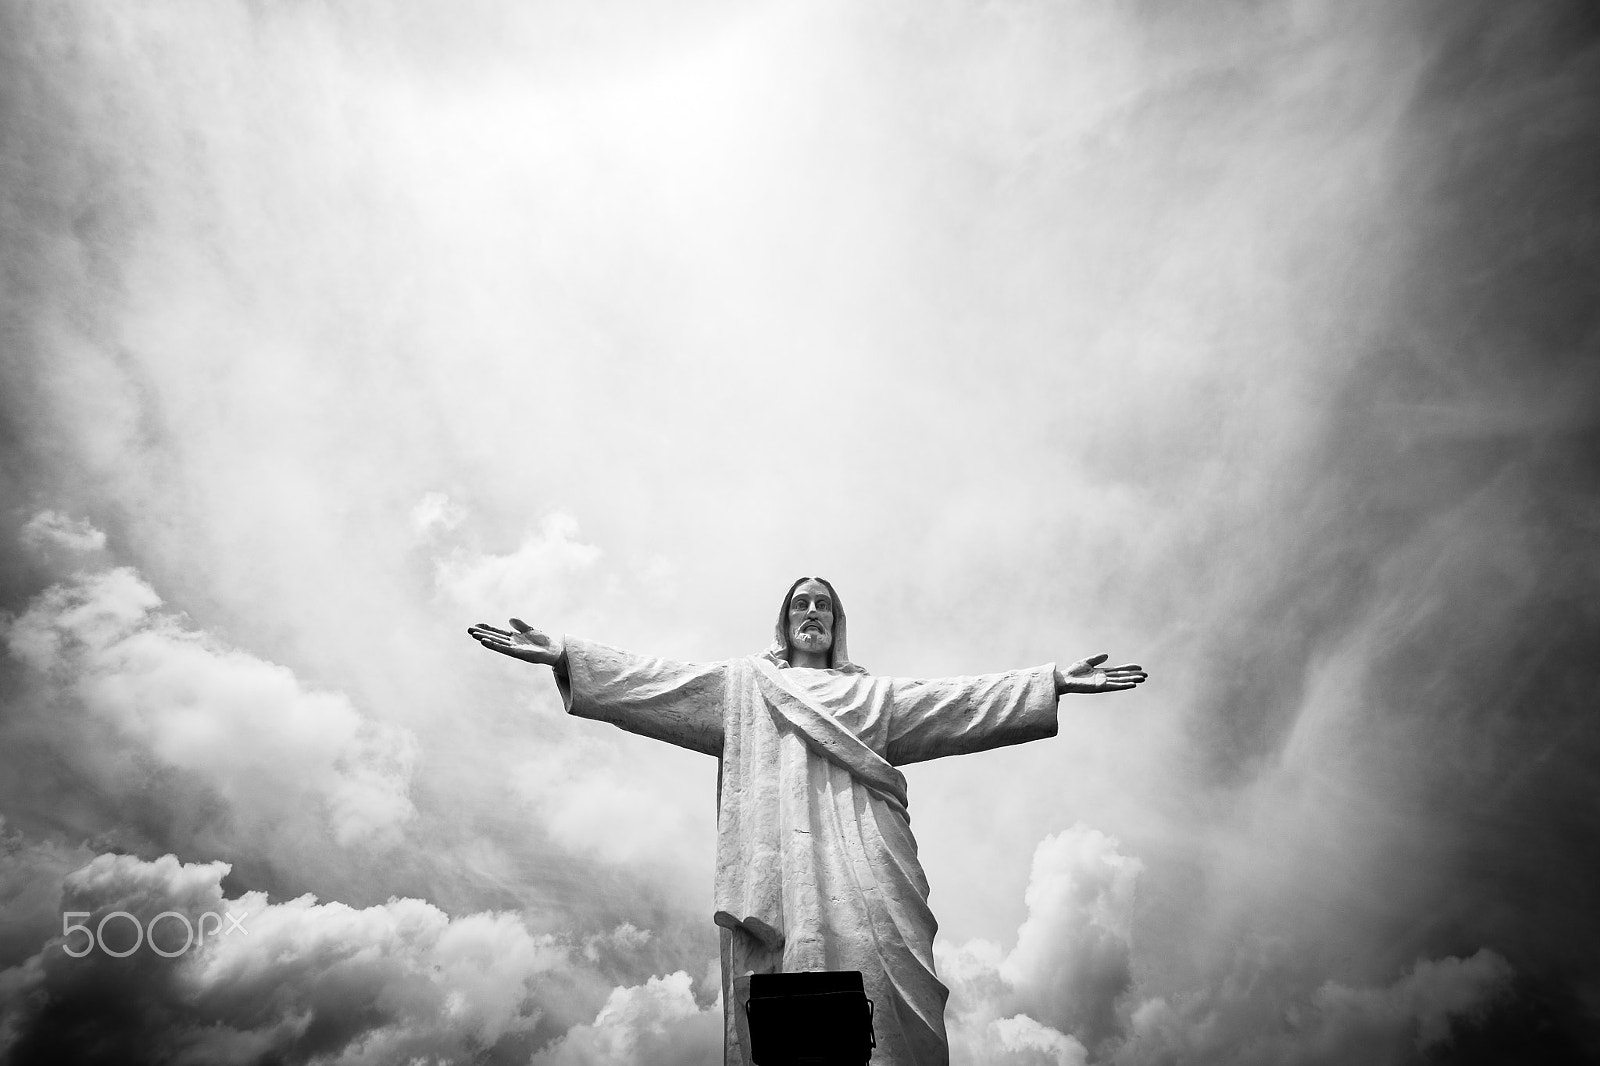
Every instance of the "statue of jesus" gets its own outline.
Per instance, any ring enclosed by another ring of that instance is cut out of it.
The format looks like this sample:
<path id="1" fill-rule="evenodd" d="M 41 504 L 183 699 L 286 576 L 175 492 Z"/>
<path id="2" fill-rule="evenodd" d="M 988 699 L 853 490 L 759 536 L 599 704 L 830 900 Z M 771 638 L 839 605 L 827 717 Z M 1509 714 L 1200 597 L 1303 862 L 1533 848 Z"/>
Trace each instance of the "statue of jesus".
<path id="1" fill-rule="evenodd" d="M 948 991 L 935 975 L 932 947 L 936 926 L 907 813 L 906 782 L 899 765 L 1055 736 L 1059 695 L 1131 690 L 1148 676 L 1138 664 L 1104 668 L 1105 654 L 1079 660 L 1063 671 L 1054 665 L 972 677 L 918 679 L 872 676 L 847 657 L 845 610 L 829 581 L 811 576 L 794 582 L 780 606 L 772 646 L 761 654 L 704 664 L 644 657 L 576 637 L 555 638 L 512 618 L 509 630 L 478 623 L 467 631 L 486 648 L 528 662 L 551 666 L 567 711 L 719 758 L 717 861 L 713 919 L 720 928 L 726 1065 L 746 1066 L 733 981 L 746 974 L 859 969 L 875 1009 L 876 1050 L 871 1061 L 880 1066 L 942 1066 L 949 1061 L 943 1016 Z"/>

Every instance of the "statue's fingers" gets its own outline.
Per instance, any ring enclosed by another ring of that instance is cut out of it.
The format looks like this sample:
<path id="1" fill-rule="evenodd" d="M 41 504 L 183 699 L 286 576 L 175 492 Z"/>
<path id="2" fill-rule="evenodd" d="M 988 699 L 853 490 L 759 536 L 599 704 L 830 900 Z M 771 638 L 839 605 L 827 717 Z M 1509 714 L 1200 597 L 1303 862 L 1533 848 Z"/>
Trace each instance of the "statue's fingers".
<path id="1" fill-rule="evenodd" d="M 546 633 L 531 626 L 519 619 L 510 620 L 517 630 L 513 637 L 519 637 L 526 640 L 530 640 L 539 645 L 546 646 L 550 644 L 550 638 Z"/>
<path id="2" fill-rule="evenodd" d="M 1105 668 L 1111 672 L 1144 672 L 1144 668 L 1138 664 L 1126 664 L 1118 666 Z"/>
<path id="3" fill-rule="evenodd" d="M 1097 667 L 1109 657 L 1107 653 L 1103 653 L 1087 658 L 1084 662 L 1091 667 Z"/>
<path id="4" fill-rule="evenodd" d="M 1138 682 L 1130 681 L 1116 681 L 1108 680 L 1102 689 L 1105 691 L 1114 691 L 1130 689 L 1137 687 Z"/>
<path id="5" fill-rule="evenodd" d="M 508 638 L 512 636 L 512 633 L 484 623 L 479 623 L 469 628 L 469 633 L 477 631 L 485 632 Z"/>

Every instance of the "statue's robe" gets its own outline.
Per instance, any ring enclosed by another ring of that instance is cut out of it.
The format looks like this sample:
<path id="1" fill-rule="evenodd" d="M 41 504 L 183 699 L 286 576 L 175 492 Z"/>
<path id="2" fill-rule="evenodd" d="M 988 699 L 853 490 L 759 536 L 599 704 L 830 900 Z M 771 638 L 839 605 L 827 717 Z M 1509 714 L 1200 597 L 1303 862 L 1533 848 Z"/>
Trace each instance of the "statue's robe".
<path id="1" fill-rule="evenodd" d="M 1054 736 L 1057 730 L 1054 666 L 971 677 L 919 680 L 819 669 L 794 669 L 763 655 L 699 665 L 641 656 L 568 636 L 566 676 L 557 678 L 568 712 L 720 758 L 715 921 L 721 928 L 726 1063 L 745 1064 L 733 981 L 746 973 L 859 969 L 875 1006 L 876 1064 L 929 1066 L 949 1061 L 943 1016 L 948 991 L 935 975 L 932 945 L 936 927 L 907 812 L 905 778 L 895 766 Z"/>

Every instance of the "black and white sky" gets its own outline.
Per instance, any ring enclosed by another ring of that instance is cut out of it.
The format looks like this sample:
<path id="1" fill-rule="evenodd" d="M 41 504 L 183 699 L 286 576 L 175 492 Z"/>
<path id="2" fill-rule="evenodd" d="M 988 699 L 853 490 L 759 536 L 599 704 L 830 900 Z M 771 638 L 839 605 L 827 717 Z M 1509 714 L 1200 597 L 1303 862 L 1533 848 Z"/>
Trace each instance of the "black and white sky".
<path id="1" fill-rule="evenodd" d="M 547 672 L 484 653 L 463 629 L 508 617 L 678 659 L 718 659 L 759 651 L 790 579 L 825 574 L 849 607 L 852 657 L 877 674 L 971 674 L 1109 652 L 1153 672 L 1137 693 L 1064 699 L 1057 739 L 908 769 L 914 823 L 931 883 L 956 1064 L 1568 1063 L 1600 1057 L 1600 886 L 1590 871 L 1600 808 L 1600 8 L 1585 0 L 1056 0 L 568 2 L 10 0 L 0 19 L 0 1062 L 702 1064 L 721 1047 L 711 894 L 715 762 L 563 714 Z M 69 955 L 62 914 L 234 913 L 247 928 L 178 954 Z"/>

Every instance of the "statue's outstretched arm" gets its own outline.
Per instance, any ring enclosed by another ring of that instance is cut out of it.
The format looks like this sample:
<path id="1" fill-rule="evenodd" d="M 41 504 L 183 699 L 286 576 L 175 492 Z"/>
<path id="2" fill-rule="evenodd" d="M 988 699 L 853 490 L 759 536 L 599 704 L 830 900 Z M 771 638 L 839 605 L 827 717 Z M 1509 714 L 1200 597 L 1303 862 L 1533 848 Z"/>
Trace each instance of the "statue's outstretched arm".
<path id="1" fill-rule="evenodd" d="M 508 621 L 512 628 L 508 630 L 481 623 L 469 627 L 468 634 L 486 648 L 508 656 L 532 663 L 551 666 L 559 673 L 566 673 L 565 648 L 560 637 L 552 637 L 528 625 L 520 619 L 512 618 Z"/>
<path id="2" fill-rule="evenodd" d="M 1073 663 L 1064 670 L 1057 668 L 1055 678 L 1057 695 L 1068 693 L 1095 693 L 1131 689 L 1146 680 L 1148 675 L 1142 667 L 1136 664 L 1128 664 L 1109 668 L 1102 665 L 1109 655 L 1099 654 Z"/>

